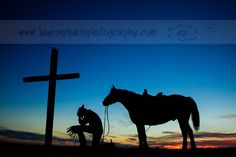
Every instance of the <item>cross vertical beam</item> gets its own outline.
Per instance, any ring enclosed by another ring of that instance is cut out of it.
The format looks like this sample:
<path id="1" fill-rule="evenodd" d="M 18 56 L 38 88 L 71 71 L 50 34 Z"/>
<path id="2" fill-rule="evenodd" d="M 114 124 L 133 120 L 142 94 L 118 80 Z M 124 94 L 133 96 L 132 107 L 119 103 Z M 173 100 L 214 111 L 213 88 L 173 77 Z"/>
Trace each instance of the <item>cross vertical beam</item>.
<path id="1" fill-rule="evenodd" d="M 56 85 L 57 66 L 58 60 L 58 49 L 52 49 L 51 58 L 49 78 L 48 96 L 47 111 L 46 123 L 45 140 L 45 145 L 47 146 L 52 144 L 52 139 L 53 125 L 54 109 L 55 103 Z"/>

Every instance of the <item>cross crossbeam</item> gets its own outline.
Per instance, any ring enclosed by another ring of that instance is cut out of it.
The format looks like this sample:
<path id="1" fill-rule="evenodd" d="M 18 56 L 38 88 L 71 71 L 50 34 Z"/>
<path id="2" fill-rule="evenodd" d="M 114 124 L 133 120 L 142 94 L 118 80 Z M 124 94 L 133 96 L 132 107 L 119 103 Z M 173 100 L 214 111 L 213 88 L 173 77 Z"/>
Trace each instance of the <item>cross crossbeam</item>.
<path id="1" fill-rule="evenodd" d="M 50 76 L 46 75 L 42 75 L 40 76 L 35 76 L 27 77 L 23 78 L 23 81 L 26 82 L 33 82 L 48 81 L 50 78 Z M 73 73 L 71 74 L 59 74 L 56 76 L 56 80 L 60 80 L 71 79 L 79 78 L 81 76 L 77 73 Z"/>

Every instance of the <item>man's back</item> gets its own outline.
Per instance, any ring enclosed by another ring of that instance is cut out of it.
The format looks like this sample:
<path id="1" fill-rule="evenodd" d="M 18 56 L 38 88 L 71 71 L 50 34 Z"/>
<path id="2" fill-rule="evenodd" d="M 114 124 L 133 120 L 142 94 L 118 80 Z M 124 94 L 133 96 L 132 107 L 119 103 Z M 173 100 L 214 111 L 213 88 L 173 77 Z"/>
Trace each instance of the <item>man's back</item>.
<path id="1" fill-rule="evenodd" d="M 85 117 L 87 120 L 89 124 L 90 127 L 91 125 L 91 127 L 96 129 L 97 131 L 101 130 L 102 131 L 103 129 L 102 122 L 100 118 L 96 113 L 89 109 L 88 111 L 87 109 L 87 113 Z"/>

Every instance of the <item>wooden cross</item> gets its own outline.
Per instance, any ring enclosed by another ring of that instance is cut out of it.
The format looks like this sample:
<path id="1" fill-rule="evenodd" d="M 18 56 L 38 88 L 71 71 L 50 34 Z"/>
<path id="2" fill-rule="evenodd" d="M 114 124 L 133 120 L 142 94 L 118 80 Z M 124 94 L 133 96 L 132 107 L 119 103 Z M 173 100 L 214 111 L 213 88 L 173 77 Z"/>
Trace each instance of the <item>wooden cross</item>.
<path id="1" fill-rule="evenodd" d="M 47 146 L 51 146 L 52 142 L 53 123 L 54 111 L 55 102 L 56 86 L 56 80 L 73 79 L 81 77 L 79 73 L 63 74 L 57 74 L 58 53 L 58 49 L 53 48 L 51 54 L 50 72 L 49 75 L 34 76 L 28 77 L 23 78 L 23 81 L 26 82 L 32 82 L 45 81 L 49 81 L 48 93 L 47 112 L 46 122 L 45 139 L 45 145 Z"/>

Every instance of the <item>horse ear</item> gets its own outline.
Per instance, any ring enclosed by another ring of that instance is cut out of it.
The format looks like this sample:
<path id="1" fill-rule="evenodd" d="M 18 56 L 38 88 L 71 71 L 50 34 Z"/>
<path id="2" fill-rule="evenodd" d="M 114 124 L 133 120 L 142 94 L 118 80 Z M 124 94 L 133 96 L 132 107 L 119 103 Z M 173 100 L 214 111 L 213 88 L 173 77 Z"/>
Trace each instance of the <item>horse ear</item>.
<path id="1" fill-rule="evenodd" d="M 112 85 L 112 89 L 116 89 L 114 85 Z"/>
<path id="2" fill-rule="evenodd" d="M 83 108 L 84 108 L 84 104 L 80 107 Z"/>

